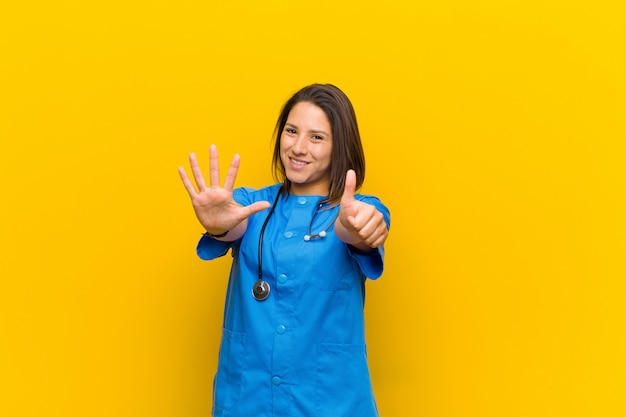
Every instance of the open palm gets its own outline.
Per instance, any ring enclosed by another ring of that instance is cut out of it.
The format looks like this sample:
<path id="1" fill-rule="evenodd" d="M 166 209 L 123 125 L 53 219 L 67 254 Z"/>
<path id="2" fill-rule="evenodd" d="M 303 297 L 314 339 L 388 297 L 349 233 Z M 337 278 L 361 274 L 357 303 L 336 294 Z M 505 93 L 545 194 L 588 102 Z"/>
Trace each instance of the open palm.
<path id="1" fill-rule="evenodd" d="M 195 155 L 191 153 L 189 157 L 192 174 L 195 181 L 195 186 L 183 168 L 179 167 L 179 174 L 192 202 L 195 213 L 202 226 L 211 234 L 219 234 L 233 229 L 242 223 L 251 215 L 269 207 L 269 202 L 263 201 L 254 203 L 248 206 L 242 206 L 233 199 L 233 189 L 239 166 L 240 160 L 239 155 L 234 155 L 222 188 L 220 184 L 220 179 L 217 149 L 215 145 L 210 145 L 209 185 L 207 185 Z"/>

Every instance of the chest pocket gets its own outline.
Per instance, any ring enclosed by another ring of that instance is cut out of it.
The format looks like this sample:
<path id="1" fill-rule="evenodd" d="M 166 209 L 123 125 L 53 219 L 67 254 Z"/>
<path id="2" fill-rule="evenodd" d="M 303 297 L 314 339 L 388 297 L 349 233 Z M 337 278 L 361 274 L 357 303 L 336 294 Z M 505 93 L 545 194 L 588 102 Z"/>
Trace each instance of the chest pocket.
<path id="1" fill-rule="evenodd" d="M 336 291 L 347 290 L 351 288 L 360 281 L 361 274 L 357 264 L 352 258 L 344 243 L 340 241 L 332 234 L 323 240 L 312 242 L 307 242 L 307 251 L 309 251 L 312 259 L 309 277 L 309 283 L 314 286 L 323 291 Z"/>

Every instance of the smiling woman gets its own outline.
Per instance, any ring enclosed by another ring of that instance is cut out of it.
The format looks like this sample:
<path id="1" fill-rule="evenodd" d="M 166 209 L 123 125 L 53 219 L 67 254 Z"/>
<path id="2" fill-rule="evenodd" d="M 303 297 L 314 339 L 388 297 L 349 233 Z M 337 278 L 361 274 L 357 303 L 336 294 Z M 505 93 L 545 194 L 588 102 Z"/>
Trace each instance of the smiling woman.
<path id="1" fill-rule="evenodd" d="M 272 416 L 281 414 L 275 410 L 289 410 L 289 416 L 373 417 L 378 415 L 369 373 L 365 345 L 364 306 L 366 277 L 377 279 L 383 273 L 384 245 L 390 222 L 389 211 L 377 198 L 354 193 L 363 180 L 363 152 L 352 107 L 342 91 L 331 85 L 311 85 L 300 90 L 284 106 L 277 124 L 274 165 L 282 182 L 257 190 L 234 187 L 240 160 L 236 154 L 222 187 L 219 178 L 217 148 L 211 145 L 210 181 L 207 185 L 194 155 L 190 158 L 195 186 L 181 167 L 179 172 L 192 201 L 196 215 L 207 232 L 198 243 L 198 255 L 203 259 L 215 259 L 232 250 L 233 260 L 226 300 L 218 369 L 215 379 L 213 416 Z"/>
<path id="2" fill-rule="evenodd" d="M 319 346 L 309 347 L 308 366 L 318 363 L 317 381 L 299 380 L 272 366 L 296 359 L 285 346 L 304 332 L 329 332 L 282 316 L 287 300 L 309 294 L 325 298 L 353 290 L 353 270 L 329 262 L 308 266 L 324 243 L 337 242 L 338 224 L 312 197 L 291 195 L 279 201 L 265 229 L 262 271 L 272 288 L 265 302 L 253 300 L 250 287 L 256 282 L 260 229 L 274 197 L 269 191 L 235 252 L 240 255 L 202 263 L 190 249 L 200 230 L 175 170 L 189 150 L 208 151 L 207 138 L 217 138 L 225 176 L 232 154 L 242 152 L 237 184 L 261 189 L 272 182 L 270 136 L 282 105 L 296 89 L 317 80 L 332 80 L 346 92 L 356 109 L 367 162 L 367 177 L 360 192 L 376 194 L 394 214 L 394 233 L 385 244 L 384 279 L 367 283 L 366 325 L 368 364 L 381 416 L 492 417 L 626 417 L 626 173 L 626 56 L 624 52 L 626 4 L 625 0 L 407 1 L 364 2 L 355 0 L 285 1 L 34 0 L 1 2 L 0 20 L 0 417 L 206 417 L 213 400 L 211 375 L 218 367 L 218 339 L 225 334 L 218 383 L 235 374 L 242 382 L 238 392 L 218 391 L 218 403 L 238 413 L 254 377 L 260 378 L 266 394 L 274 376 L 282 378 L 276 390 L 297 390 L 300 382 L 321 387 L 311 398 L 346 394 L 350 378 L 340 385 L 328 359 L 337 349 L 333 342 L 361 330 L 360 321 L 344 335 L 329 333 Z M 347 170 L 354 168 L 357 187 L 364 170 L 337 128 L 350 126 L 327 112 L 332 138 L 329 195 L 342 195 Z M 285 201 L 295 201 L 291 211 L 310 210 L 299 221 L 276 230 Z M 222 303 L 227 292 L 249 299 L 230 306 L 222 331 Z M 241 281 L 227 290 L 228 270 L 235 259 Z M 261 313 L 242 330 L 242 313 L 252 318 L 253 301 Z M 263 344 L 253 345 L 256 327 L 265 328 Z M 340 355 L 356 357 L 359 348 L 345 348 Z M 326 237 L 304 241 L 329 227 Z M 273 335 L 278 350 L 266 350 Z M 288 265 L 283 255 L 298 250 Z M 211 233 L 227 232 L 217 222 Z M 257 405 L 267 411 L 269 396 Z M 233 191 L 240 201 L 248 190 Z M 308 98 L 326 112 L 334 110 Z M 335 154 L 352 161 L 348 168 Z M 343 375 L 353 374 L 347 360 Z M 298 413 L 297 404 L 283 414 Z"/>
<path id="3" fill-rule="evenodd" d="M 289 113 L 289 117 L 281 135 L 280 146 L 281 161 L 285 170 L 285 174 L 291 184 L 291 193 L 296 195 L 305 194 L 316 194 L 323 195 L 328 193 L 330 177 L 330 172 L 332 145 L 332 138 L 330 124 L 323 110 L 316 105 L 309 102 L 299 102 Z"/>
<path id="4" fill-rule="evenodd" d="M 328 203 L 338 203 L 344 191 L 346 172 L 353 169 L 356 175 L 356 188 L 360 189 L 365 177 L 365 159 L 355 112 L 349 99 L 343 92 L 334 86 L 317 84 L 300 90 L 289 99 L 282 109 L 275 127 L 276 143 L 281 145 L 274 147 L 273 161 L 274 175 L 277 180 L 285 183 L 284 192 L 290 191 L 293 179 L 289 177 L 291 163 L 288 158 L 304 150 L 299 148 L 287 149 L 293 142 L 292 137 L 307 136 L 309 143 L 323 145 L 319 147 L 307 147 L 304 151 L 329 147 L 331 162 L 328 167 L 328 178 L 327 189 L 320 194 L 328 194 Z M 308 158 L 318 158 L 319 150 L 315 150 Z M 295 169 L 304 161 L 294 158 Z"/>

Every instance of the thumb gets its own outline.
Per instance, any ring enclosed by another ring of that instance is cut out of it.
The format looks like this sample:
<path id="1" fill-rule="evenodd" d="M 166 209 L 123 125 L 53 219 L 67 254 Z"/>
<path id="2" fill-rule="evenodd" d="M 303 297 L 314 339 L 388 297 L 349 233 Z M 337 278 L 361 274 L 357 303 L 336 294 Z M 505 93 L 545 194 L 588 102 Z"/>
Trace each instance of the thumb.
<path id="1" fill-rule="evenodd" d="M 351 169 L 347 171 L 346 176 L 344 190 L 341 201 L 341 209 L 346 210 L 347 216 L 355 216 L 357 211 L 356 208 L 356 202 L 354 197 L 355 193 L 356 185 L 356 174 L 354 170 Z"/>
<path id="2" fill-rule="evenodd" d="M 242 212 L 244 213 L 244 217 L 246 218 L 256 213 L 266 209 L 270 207 L 270 203 L 267 201 L 258 201 L 242 208 Z"/>

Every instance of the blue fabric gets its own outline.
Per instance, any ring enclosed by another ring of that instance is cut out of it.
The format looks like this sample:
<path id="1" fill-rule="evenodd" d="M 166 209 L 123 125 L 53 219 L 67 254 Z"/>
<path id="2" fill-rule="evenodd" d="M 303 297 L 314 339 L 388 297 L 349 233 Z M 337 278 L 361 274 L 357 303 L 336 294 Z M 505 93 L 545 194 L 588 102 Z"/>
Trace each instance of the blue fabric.
<path id="1" fill-rule="evenodd" d="M 366 277 L 374 279 L 382 275 L 384 252 L 382 248 L 364 254 L 339 240 L 331 227 L 323 239 L 303 241 L 321 197 L 288 195 L 280 198 L 264 232 L 263 251 L 263 278 L 272 286 L 269 298 L 261 303 L 253 298 L 251 288 L 258 278 L 258 248 L 260 231 L 270 209 L 251 215 L 245 235 L 236 242 L 221 242 L 206 236 L 202 237 L 197 248 L 198 256 L 207 260 L 222 256 L 232 249 L 233 261 L 225 304 L 223 329 L 218 368 L 214 383 L 213 415 L 227 417 L 274 416 L 378 417 L 368 369 L 363 316 Z M 234 191 L 234 199 L 243 206 L 258 201 L 275 201 L 279 184 L 258 190 L 239 188 Z M 317 234 L 331 224 L 339 207 L 317 213 L 310 230 Z M 383 213 L 386 223 L 390 224 L 389 211 L 376 197 L 357 195 L 358 199 L 374 205 Z"/>

